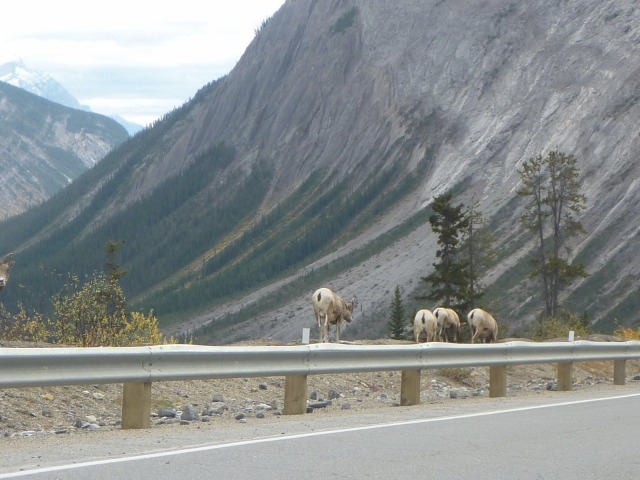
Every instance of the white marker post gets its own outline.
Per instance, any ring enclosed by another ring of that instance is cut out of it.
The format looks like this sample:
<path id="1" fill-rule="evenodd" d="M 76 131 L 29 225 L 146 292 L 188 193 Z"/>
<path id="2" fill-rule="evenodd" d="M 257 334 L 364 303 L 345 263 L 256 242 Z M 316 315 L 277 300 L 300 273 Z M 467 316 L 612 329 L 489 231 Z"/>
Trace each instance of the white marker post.
<path id="1" fill-rule="evenodd" d="M 302 333 L 302 344 L 309 344 L 310 342 L 310 328 L 303 328 Z"/>
<path id="2" fill-rule="evenodd" d="M 568 341 L 571 342 L 575 341 L 574 340 L 574 331 L 569 331 L 568 337 Z"/>

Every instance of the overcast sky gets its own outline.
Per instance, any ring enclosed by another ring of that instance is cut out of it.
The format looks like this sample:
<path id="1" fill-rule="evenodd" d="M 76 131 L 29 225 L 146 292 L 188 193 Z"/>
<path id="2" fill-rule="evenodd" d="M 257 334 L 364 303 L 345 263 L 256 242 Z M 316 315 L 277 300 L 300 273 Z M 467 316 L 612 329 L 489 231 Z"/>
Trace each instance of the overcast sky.
<path id="1" fill-rule="evenodd" d="M 3 3 L 0 19 L 0 64 L 21 59 L 29 69 L 40 70 L 52 76 L 83 104 L 89 106 L 95 112 L 109 115 L 116 114 L 144 126 L 188 100 L 203 85 L 224 75 L 231 70 L 253 38 L 255 30 L 281 7 L 285 0 L 215 0 L 208 2 L 185 0 L 166 2 L 143 0 L 115 0 L 97 3 L 85 0 L 12 0 Z"/>

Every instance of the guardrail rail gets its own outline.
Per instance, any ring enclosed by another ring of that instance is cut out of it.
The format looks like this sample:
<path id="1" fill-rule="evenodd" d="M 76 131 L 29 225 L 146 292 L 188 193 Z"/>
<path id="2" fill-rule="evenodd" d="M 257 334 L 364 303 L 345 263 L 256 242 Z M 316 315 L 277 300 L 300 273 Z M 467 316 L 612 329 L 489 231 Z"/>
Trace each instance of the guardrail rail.
<path id="1" fill-rule="evenodd" d="M 572 389 L 572 366 L 574 362 L 597 361 L 614 361 L 614 385 L 624 385 L 626 378 L 626 361 L 640 358 L 640 341 L 602 342 L 583 341 L 542 343 L 514 341 L 490 344 L 467 344 L 433 343 L 401 345 L 350 345 L 329 343 L 294 346 L 263 346 L 255 347 L 221 346 L 167 345 L 136 347 L 50 348 L 0 348 L 0 388 L 15 388 L 80 384 L 78 385 L 123 383 L 122 429 L 149 428 L 151 412 L 151 383 L 160 381 L 281 376 L 285 377 L 284 415 L 301 414 L 306 411 L 308 375 L 380 371 L 401 371 L 401 405 L 420 404 L 420 374 L 423 369 L 486 366 L 490 368 L 490 397 L 506 396 L 507 366 L 537 363 L 557 363 L 557 389 L 565 391 Z"/>

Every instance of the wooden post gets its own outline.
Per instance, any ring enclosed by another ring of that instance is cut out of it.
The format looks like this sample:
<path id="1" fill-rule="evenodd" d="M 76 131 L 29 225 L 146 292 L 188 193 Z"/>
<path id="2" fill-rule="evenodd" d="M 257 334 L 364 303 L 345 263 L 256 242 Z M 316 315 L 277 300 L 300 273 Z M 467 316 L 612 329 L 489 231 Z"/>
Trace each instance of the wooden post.
<path id="1" fill-rule="evenodd" d="M 122 421 L 122 429 L 142 429 L 150 427 L 151 404 L 151 382 L 145 382 L 143 383 L 124 383 L 123 388 Z"/>
<path id="2" fill-rule="evenodd" d="M 420 405 L 420 382 L 421 370 L 403 370 L 401 373 L 401 385 L 400 404 L 403 406 Z"/>
<path id="3" fill-rule="evenodd" d="M 293 375 L 285 377 L 285 394 L 283 414 L 286 415 L 294 415 L 303 414 L 306 412 L 307 390 L 307 375 Z"/>
<path id="4" fill-rule="evenodd" d="M 498 397 L 502 397 L 506 396 L 507 374 L 507 365 L 498 365 L 496 366 L 490 366 L 490 383 L 489 396 L 492 398 Z"/>
<path id="5" fill-rule="evenodd" d="M 557 365 L 557 387 L 559 391 L 572 391 L 572 370 L 573 362 L 564 362 Z"/>
<path id="6" fill-rule="evenodd" d="M 614 360 L 614 385 L 626 385 L 626 362 L 623 358 L 623 360 Z"/>

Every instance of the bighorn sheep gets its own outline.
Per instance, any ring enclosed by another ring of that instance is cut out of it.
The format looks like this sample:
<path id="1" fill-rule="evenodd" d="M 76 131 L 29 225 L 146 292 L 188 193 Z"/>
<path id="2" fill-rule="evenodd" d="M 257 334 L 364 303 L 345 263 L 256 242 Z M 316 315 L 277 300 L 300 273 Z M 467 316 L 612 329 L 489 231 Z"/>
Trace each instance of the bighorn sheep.
<path id="1" fill-rule="evenodd" d="M 351 302 L 347 302 L 337 294 L 329 289 L 323 287 L 314 292 L 312 299 L 315 317 L 318 325 L 319 333 L 319 342 L 325 343 L 329 341 L 329 333 L 330 325 L 336 325 L 336 342 L 339 342 L 339 335 L 342 321 L 351 322 L 353 311 L 357 304 L 357 300 L 355 296 Z"/>
<path id="2" fill-rule="evenodd" d="M 13 259 L 13 254 L 9 254 L 3 259 L 5 260 L 0 261 L 0 291 L 5 287 L 8 281 L 9 277 L 9 272 L 15 263 Z"/>
<path id="3" fill-rule="evenodd" d="M 449 342 L 449 330 L 453 330 L 453 341 L 458 343 L 460 332 L 460 322 L 458 314 L 452 309 L 443 307 L 439 307 L 432 311 L 437 321 L 439 341 Z"/>
<path id="4" fill-rule="evenodd" d="M 416 314 L 414 321 L 414 336 L 416 342 L 420 343 L 422 338 L 427 342 L 431 342 L 436 340 L 437 328 L 437 320 L 431 311 L 427 309 L 421 309 Z"/>
<path id="5" fill-rule="evenodd" d="M 474 343 L 477 338 L 482 343 L 489 343 L 497 341 L 498 331 L 498 325 L 494 317 L 487 312 L 479 308 L 475 308 L 468 313 L 468 321 L 471 332 L 471 343 Z"/>

